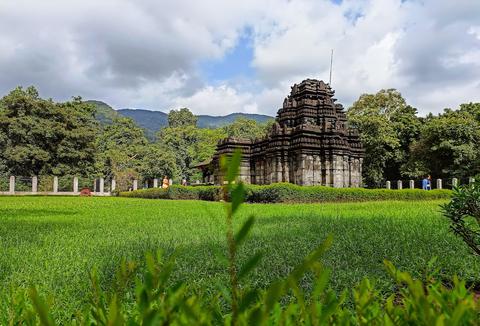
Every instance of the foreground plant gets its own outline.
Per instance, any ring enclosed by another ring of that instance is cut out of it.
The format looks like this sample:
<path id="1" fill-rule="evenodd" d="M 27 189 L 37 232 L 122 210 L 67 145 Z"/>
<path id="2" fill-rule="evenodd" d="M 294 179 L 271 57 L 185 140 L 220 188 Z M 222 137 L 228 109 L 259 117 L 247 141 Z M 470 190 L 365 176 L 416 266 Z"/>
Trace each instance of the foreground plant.
<path id="1" fill-rule="evenodd" d="M 480 256 L 480 181 L 477 181 L 469 185 L 459 187 L 454 189 L 451 201 L 448 203 L 442 206 L 443 214 L 450 220 L 451 228 L 456 235 L 460 236 L 469 247 L 475 254 Z"/>

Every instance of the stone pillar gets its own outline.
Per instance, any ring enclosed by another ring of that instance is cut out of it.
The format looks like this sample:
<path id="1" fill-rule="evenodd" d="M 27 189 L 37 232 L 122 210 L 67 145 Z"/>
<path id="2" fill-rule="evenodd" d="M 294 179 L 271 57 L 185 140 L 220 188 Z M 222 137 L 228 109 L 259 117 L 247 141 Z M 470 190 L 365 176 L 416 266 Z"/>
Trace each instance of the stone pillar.
<path id="1" fill-rule="evenodd" d="M 158 179 L 156 178 L 154 179 L 153 180 L 153 186 L 154 188 L 158 188 Z"/>
<path id="2" fill-rule="evenodd" d="M 322 169 L 320 156 L 316 155 L 314 155 L 313 158 L 313 185 L 321 185 L 322 183 Z"/>
<path id="3" fill-rule="evenodd" d="M 133 181 L 133 190 L 137 190 L 138 188 L 138 180 L 136 179 L 134 180 Z"/>
<path id="4" fill-rule="evenodd" d="M 410 189 L 414 189 L 415 187 L 414 180 L 409 180 L 409 187 Z"/>
<path id="5" fill-rule="evenodd" d="M 342 188 L 343 186 L 343 157 L 338 155 L 334 155 L 332 156 L 333 166 L 332 172 L 333 176 L 333 187 L 338 188 Z"/>
<path id="6" fill-rule="evenodd" d="M 343 187 L 347 188 L 348 187 L 350 186 L 350 173 L 349 158 L 348 156 L 344 156 L 343 159 Z"/>
<path id="7" fill-rule="evenodd" d="M 15 176 L 10 176 L 9 183 L 9 193 L 14 194 L 15 192 Z"/>
<path id="8" fill-rule="evenodd" d="M 37 176 L 33 176 L 32 179 L 32 193 L 37 193 L 38 191 L 38 178 Z"/>
<path id="9" fill-rule="evenodd" d="M 102 176 L 99 180 L 99 191 L 102 195 L 104 192 L 104 179 Z"/>
<path id="10" fill-rule="evenodd" d="M 283 180 L 283 176 L 282 161 L 280 156 L 277 156 L 276 159 L 276 182 L 282 182 Z"/>
<path id="11" fill-rule="evenodd" d="M 397 183 L 397 189 L 399 190 L 403 189 L 403 185 L 401 180 L 398 180 Z"/>
<path id="12" fill-rule="evenodd" d="M 452 181 L 452 188 L 459 186 L 458 185 L 458 179 L 457 178 L 453 178 Z"/>
<path id="13" fill-rule="evenodd" d="M 391 182 L 390 181 L 386 181 L 386 189 L 391 189 Z"/>
<path id="14" fill-rule="evenodd" d="M 436 182 L 436 188 L 438 189 L 442 189 L 442 179 L 437 179 Z"/>
<path id="15" fill-rule="evenodd" d="M 305 158 L 304 170 L 303 177 L 303 185 L 304 185 L 308 186 L 313 185 L 314 173 L 314 159 L 312 155 L 306 155 Z"/>
<path id="16" fill-rule="evenodd" d="M 329 156 L 327 156 L 325 160 L 325 186 L 332 186 L 332 179 L 331 168 L 332 164 L 331 160 Z"/>
<path id="17" fill-rule="evenodd" d="M 117 180 L 113 179 L 111 181 L 111 190 L 110 190 L 111 192 L 115 191 L 116 187 L 116 181 Z"/>
<path id="18" fill-rule="evenodd" d="M 78 187 L 79 185 L 78 177 L 75 176 L 73 180 L 73 191 L 74 193 L 78 193 L 79 191 Z"/>
<path id="19" fill-rule="evenodd" d="M 363 175 L 362 177 L 363 171 L 363 158 L 361 158 L 359 159 L 358 176 L 358 185 L 359 187 L 363 186 Z"/>
<path id="20" fill-rule="evenodd" d="M 58 177 L 56 176 L 54 176 L 53 183 L 53 192 L 56 193 L 58 192 Z"/>

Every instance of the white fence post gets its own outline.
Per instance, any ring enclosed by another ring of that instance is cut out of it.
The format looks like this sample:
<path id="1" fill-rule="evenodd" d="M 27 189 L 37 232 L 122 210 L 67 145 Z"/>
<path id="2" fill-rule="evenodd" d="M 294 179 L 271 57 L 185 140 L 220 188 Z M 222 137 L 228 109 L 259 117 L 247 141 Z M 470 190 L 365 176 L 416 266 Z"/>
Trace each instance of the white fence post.
<path id="1" fill-rule="evenodd" d="M 99 180 L 99 191 L 102 195 L 104 192 L 104 179 L 102 176 Z"/>
<path id="2" fill-rule="evenodd" d="M 56 176 L 54 176 L 53 183 L 53 192 L 56 193 L 58 192 L 58 177 Z"/>
<path id="3" fill-rule="evenodd" d="M 386 181 L 386 189 L 391 189 L 391 182 L 390 181 Z"/>
<path id="4" fill-rule="evenodd" d="M 38 191 L 38 178 L 37 176 L 33 176 L 32 179 L 32 190 L 31 188 L 32 193 L 37 193 Z"/>
<path id="5" fill-rule="evenodd" d="M 156 178 L 154 179 L 153 180 L 153 188 L 158 188 L 158 179 Z"/>
<path id="6" fill-rule="evenodd" d="M 401 190 L 402 188 L 403 190 L 403 184 L 401 180 L 398 180 L 397 183 L 397 189 Z"/>
<path id="7" fill-rule="evenodd" d="M 113 192 L 116 188 L 116 181 L 117 180 L 113 179 L 111 181 L 111 192 Z"/>
<path id="8" fill-rule="evenodd" d="M 409 180 L 409 187 L 410 189 L 414 189 L 415 187 L 415 185 L 414 180 Z"/>
<path id="9" fill-rule="evenodd" d="M 73 180 L 73 191 L 74 193 L 78 193 L 80 191 L 78 191 L 79 189 L 78 188 L 79 184 L 78 177 L 75 176 Z"/>
<path id="10" fill-rule="evenodd" d="M 458 185 L 458 179 L 457 178 L 453 178 L 452 181 L 452 187 L 457 187 Z"/>
<path id="11" fill-rule="evenodd" d="M 14 194 L 15 192 L 15 176 L 10 176 L 9 183 L 9 193 Z"/>
<path id="12" fill-rule="evenodd" d="M 442 179 L 437 179 L 436 182 L 436 188 L 438 189 L 442 189 Z"/>
<path id="13" fill-rule="evenodd" d="M 133 190 L 137 190 L 138 188 L 138 180 L 136 179 L 134 180 L 133 181 Z"/>

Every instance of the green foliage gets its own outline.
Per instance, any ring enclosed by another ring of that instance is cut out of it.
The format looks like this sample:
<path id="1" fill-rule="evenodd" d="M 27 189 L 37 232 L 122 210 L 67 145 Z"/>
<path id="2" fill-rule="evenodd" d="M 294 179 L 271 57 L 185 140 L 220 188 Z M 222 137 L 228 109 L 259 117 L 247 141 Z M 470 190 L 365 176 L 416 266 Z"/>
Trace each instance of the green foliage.
<path id="1" fill-rule="evenodd" d="M 148 143 L 141 128 L 137 127 L 131 118 L 119 118 L 114 120 L 112 124 L 105 126 L 104 131 L 98 135 L 96 142 L 97 152 L 97 164 L 96 169 L 100 175 L 110 178 L 116 178 L 119 190 L 126 190 L 132 179 L 140 179 L 140 169 L 145 169 L 146 162 L 142 162 L 146 151 L 145 148 Z"/>
<path id="2" fill-rule="evenodd" d="M 417 110 L 407 105 L 400 93 L 394 89 L 382 90 L 375 94 L 363 94 L 349 109 L 347 113 L 350 124 L 358 129 L 366 152 L 363 169 L 364 182 L 370 186 L 380 187 L 384 180 L 394 180 L 401 179 L 403 172 L 407 171 L 406 166 L 410 156 L 410 144 L 417 139 L 420 131 L 421 123 L 420 119 L 416 116 Z"/>
<path id="3" fill-rule="evenodd" d="M 95 110 L 95 117 L 99 122 L 102 126 L 112 124 L 114 120 L 120 118 L 120 116 L 117 111 L 107 104 L 101 101 L 91 100 L 87 100 L 89 101 L 85 101 L 85 103 L 94 106 Z"/>
<path id="4" fill-rule="evenodd" d="M 196 127 L 197 121 L 197 117 L 187 108 L 181 108 L 183 109 L 175 110 L 171 110 L 168 115 L 168 124 L 170 128 L 183 127 L 192 126 Z"/>
<path id="5" fill-rule="evenodd" d="M 264 137 L 271 125 L 271 123 L 265 123 L 261 124 L 254 120 L 241 117 L 236 119 L 233 123 L 223 127 L 223 129 L 228 137 L 240 138 L 253 140 Z"/>
<path id="6" fill-rule="evenodd" d="M 462 186 L 458 188 L 454 189 L 452 199 L 449 203 L 442 206 L 442 210 L 445 217 L 449 219 L 451 224 L 451 228 L 455 234 L 462 238 L 465 242 L 475 254 L 480 256 L 480 181 L 477 180 L 476 182 L 469 185 Z"/>
<path id="7" fill-rule="evenodd" d="M 434 116 L 428 116 L 422 128 L 420 140 L 412 144 L 412 158 L 410 164 L 419 166 L 421 170 L 442 178 L 447 177 L 467 178 L 480 172 L 480 152 L 478 149 L 480 145 L 480 120 L 478 120 L 478 105 L 472 104 L 467 105 L 462 104 L 460 110 L 454 111 L 447 108 L 442 115 Z"/>
<path id="8" fill-rule="evenodd" d="M 125 197 L 135 198 L 158 199 L 190 200 L 196 200 L 217 201 L 221 199 L 221 188 L 214 186 L 183 186 L 174 184 L 166 189 L 158 188 L 153 188 L 124 192 L 120 192 L 118 196 Z"/>
<path id="9" fill-rule="evenodd" d="M 85 175 L 92 172 L 95 155 L 94 139 L 98 129 L 97 123 L 94 117 L 94 110 L 92 106 L 82 102 L 81 98 L 76 97 L 71 101 L 63 103 L 58 103 L 40 98 L 37 91 L 34 87 L 30 87 L 25 90 L 19 87 L 14 90 L 0 100 L 0 165 L 11 174 L 19 176 L 27 176 L 43 174 L 70 174 Z"/>
<path id="10" fill-rule="evenodd" d="M 286 183 L 277 183 L 270 185 L 244 185 L 247 202 L 258 203 L 302 203 L 325 202 L 350 201 L 352 202 L 365 201 L 400 200 L 421 200 L 444 199 L 450 198 L 451 191 L 447 189 L 426 191 L 415 189 L 390 190 L 384 189 L 344 188 L 336 188 L 321 186 L 311 186 L 307 187 Z M 154 189 L 147 189 L 120 193 L 119 195 L 124 197 L 179 199 L 218 200 L 221 188 L 216 186 L 173 186 L 172 190 Z"/>
<path id="11" fill-rule="evenodd" d="M 170 115 L 173 115 L 172 120 L 177 122 L 172 122 L 171 126 L 162 129 L 157 133 L 158 144 L 173 154 L 179 171 L 180 177 L 184 177 L 189 180 L 196 176 L 198 179 L 198 170 L 193 168 L 194 165 L 211 158 L 215 152 L 216 146 L 219 140 L 226 136 L 221 129 L 201 129 L 197 128 L 191 119 L 187 118 L 195 116 L 187 109 L 183 109 L 179 111 L 171 111 Z M 188 116 L 182 120 L 176 116 L 180 114 Z"/>

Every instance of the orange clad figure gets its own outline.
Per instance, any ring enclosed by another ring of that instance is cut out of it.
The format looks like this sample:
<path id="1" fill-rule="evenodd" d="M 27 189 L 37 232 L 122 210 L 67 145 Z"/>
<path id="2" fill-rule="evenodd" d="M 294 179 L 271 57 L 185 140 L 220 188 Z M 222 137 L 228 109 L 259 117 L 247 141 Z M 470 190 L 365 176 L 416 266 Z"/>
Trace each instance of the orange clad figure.
<path id="1" fill-rule="evenodd" d="M 163 189 L 167 189 L 169 186 L 169 180 L 167 176 L 164 176 L 163 180 L 162 181 L 162 187 Z"/>

